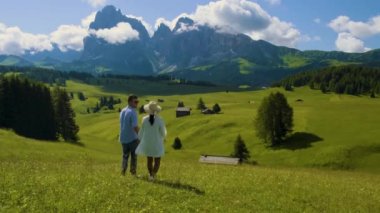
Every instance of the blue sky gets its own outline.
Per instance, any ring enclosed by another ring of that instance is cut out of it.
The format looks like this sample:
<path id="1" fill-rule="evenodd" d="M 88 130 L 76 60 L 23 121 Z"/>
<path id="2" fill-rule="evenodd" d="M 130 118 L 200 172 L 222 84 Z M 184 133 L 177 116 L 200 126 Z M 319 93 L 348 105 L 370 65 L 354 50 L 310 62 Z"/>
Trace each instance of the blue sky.
<path id="1" fill-rule="evenodd" d="M 87 33 L 82 30 L 81 21 L 92 13 L 100 9 L 107 4 L 113 4 L 125 14 L 129 14 L 141 17 L 153 27 L 158 18 L 163 18 L 170 22 L 183 12 L 192 15 L 201 22 L 216 25 L 223 23 L 235 31 L 249 35 L 254 39 L 264 39 L 276 44 L 297 48 L 303 50 L 313 49 L 326 50 L 339 50 L 349 52 L 362 52 L 371 49 L 380 48 L 380 1 L 374 0 L 269 0 L 219 0 L 217 4 L 212 4 L 206 0 L 64 0 L 5 0 L 1 2 L 0 13 L 0 54 L 10 52 L 19 53 L 32 47 L 36 51 L 49 48 L 49 41 L 61 44 L 63 48 L 80 50 L 81 46 L 77 41 L 82 38 L 76 34 L 72 35 L 76 31 L 83 37 Z M 252 12 L 262 12 L 261 16 L 238 17 L 240 13 L 230 13 L 235 7 Z M 267 28 L 257 28 L 249 23 L 238 24 L 240 20 L 249 22 L 264 21 Z M 78 26 L 74 31 L 68 27 L 58 30 L 61 25 Z M 214 17 L 205 17 L 205 11 L 218 14 Z M 26 44 L 30 39 L 33 43 L 40 42 L 45 45 Z M 8 49 L 13 48 L 15 42 L 19 49 L 14 51 Z M 203 5 L 203 10 L 197 10 L 198 5 Z M 11 41 L 18 38 L 26 41 Z M 232 10 L 224 13 L 226 7 Z M 213 19 L 221 19 L 230 21 L 217 21 Z M 39 35 L 38 37 L 24 36 L 26 35 Z M 22 36 L 15 36 L 16 32 Z M 68 39 L 75 43 L 71 44 Z M 13 27 L 19 28 L 15 31 Z M 71 31 L 70 35 L 67 31 Z"/>

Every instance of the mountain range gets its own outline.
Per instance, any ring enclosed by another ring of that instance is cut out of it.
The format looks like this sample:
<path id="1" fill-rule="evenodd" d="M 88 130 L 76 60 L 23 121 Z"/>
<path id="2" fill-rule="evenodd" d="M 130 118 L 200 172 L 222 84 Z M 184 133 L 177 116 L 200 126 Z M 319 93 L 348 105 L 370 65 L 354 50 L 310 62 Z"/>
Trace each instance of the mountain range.
<path id="1" fill-rule="evenodd" d="M 131 75 L 149 75 L 166 74 L 178 78 L 196 81 L 208 81 L 219 84 L 260 86 L 267 85 L 290 74 L 321 67 L 354 64 L 380 65 L 380 49 L 374 50 L 364 53 L 348 53 L 333 51 L 302 51 L 292 48 L 277 46 L 262 40 L 254 40 L 244 34 L 238 34 L 227 33 L 206 25 L 201 25 L 186 17 L 179 18 L 173 29 L 162 23 L 151 37 L 141 21 L 135 18 L 126 16 L 119 10 L 113 6 L 106 6 L 96 14 L 95 20 L 88 27 L 93 31 L 112 28 L 123 22 L 129 24 L 134 31 L 138 32 L 138 38 L 120 43 L 111 43 L 93 34 L 89 34 L 84 40 L 84 48 L 81 52 L 71 51 L 61 52 L 58 47 L 54 47 L 53 51 L 34 54 L 27 53 L 22 56 L 0 56 L 0 65 L 29 66 L 35 66 L 63 70 L 72 70 L 96 73 L 109 73 Z"/>

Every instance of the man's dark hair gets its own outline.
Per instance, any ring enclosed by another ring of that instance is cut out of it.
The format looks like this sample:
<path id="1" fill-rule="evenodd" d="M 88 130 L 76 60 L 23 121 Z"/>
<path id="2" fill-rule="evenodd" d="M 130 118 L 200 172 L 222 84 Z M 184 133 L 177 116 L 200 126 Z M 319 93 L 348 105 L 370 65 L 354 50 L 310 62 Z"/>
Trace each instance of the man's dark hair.
<path id="1" fill-rule="evenodd" d="M 138 99 L 138 97 L 136 95 L 132 94 L 128 97 L 128 102 L 131 102 L 133 100 Z"/>

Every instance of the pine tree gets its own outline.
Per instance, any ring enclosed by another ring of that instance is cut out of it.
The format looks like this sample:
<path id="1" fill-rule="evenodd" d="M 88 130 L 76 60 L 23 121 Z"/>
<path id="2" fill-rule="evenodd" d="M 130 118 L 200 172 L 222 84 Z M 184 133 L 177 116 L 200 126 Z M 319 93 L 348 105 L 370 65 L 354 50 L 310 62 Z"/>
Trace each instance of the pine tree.
<path id="1" fill-rule="evenodd" d="M 178 137 L 176 137 L 173 144 L 172 145 L 173 149 L 178 150 L 182 148 L 182 144 L 180 138 Z"/>
<path id="2" fill-rule="evenodd" d="M 73 142 L 77 142 L 79 139 L 77 134 L 80 128 L 76 125 L 75 120 L 75 113 L 71 107 L 70 100 L 65 90 L 61 90 L 57 86 L 54 91 L 54 99 L 56 120 L 58 132 L 61 137 L 66 141 Z"/>
<path id="3" fill-rule="evenodd" d="M 185 107 L 184 103 L 182 102 L 184 101 L 179 101 L 177 106 L 178 108 L 181 107 Z"/>
<path id="4" fill-rule="evenodd" d="M 202 98 L 200 98 L 198 102 L 197 109 L 201 110 L 206 109 L 206 106 Z"/>
<path id="5" fill-rule="evenodd" d="M 42 92 L 40 103 L 40 105 L 38 108 L 38 113 L 35 114 L 36 117 L 40 117 L 42 121 L 37 124 L 36 122 L 36 126 L 40 125 L 40 131 L 41 139 L 53 140 L 57 140 L 58 139 L 56 122 L 55 117 L 55 113 L 54 108 L 53 101 L 50 89 L 46 87 L 42 87 L 44 88 L 41 88 Z"/>
<path id="6" fill-rule="evenodd" d="M 96 113 L 100 111 L 100 107 L 98 102 L 97 102 L 95 107 L 93 109 L 93 113 Z"/>
<path id="7" fill-rule="evenodd" d="M 13 129 L 18 134 L 36 139 L 53 140 L 57 140 L 54 114 L 50 90 L 45 85 L 33 82 L 26 79 L 21 79 L 17 77 L 13 77 L 8 80 L 4 79 L 1 82 L 1 112 L 3 115 L 1 117 L 1 126 Z"/>
<path id="8" fill-rule="evenodd" d="M 14 117 L 15 111 L 13 107 L 15 103 L 14 102 L 13 93 L 11 85 L 11 81 L 7 78 L 3 78 L 2 83 L 2 96 L 0 104 L 2 104 L 2 110 L 3 116 L 0 118 L 2 123 L 1 126 L 7 128 L 11 128 L 12 126 L 12 118 Z"/>
<path id="9" fill-rule="evenodd" d="M 4 122 L 3 120 L 5 115 L 4 112 L 4 85 L 2 76 L 0 74 L 0 128 L 4 126 Z"/>
<path id="10" fill-rule="evenodd" d="M 373 98 L 377 97 L 376 96 L 374 90 L 372 90 L 371 93 L 370 97 Z"/>
<path id="11" fill-rule="evenodd" d="M 323 92 L 321 93 L 326 93 L 327 91 L 326 84 L 325 83 L 321 83 L 320 88 L 320 90 Z"/>
<path id="12" fill-rule="evenodd" d="M 111 96 L 108 101 L 108 109 L 113 110 L 114 108 L 114 98 L 115 97 Z"/>
<path id="13" fill-rule="evenodd" d="M 86 99 L 83 93 L 84 92 L 78 92 L 78 99 L 82 101 L 85 101 Z"/>
<path id="14" fill-rule="evenodd" d="M 286 83 L 284 87 L 285 90 L 288 91 L 292 91 L 293 90 L 292 87 L 290 83 Z"/>
<path id="15" fill-rule="evenodd" d="M 218 103 L 217 103 L 213 106 L 213 110 L 215 113 L 219 113 L 221 110 L 221 109 Z"/>
<path id="16" fill-rule="evenodd" d="M 315 89 L 314 84 L 314 82 L 310 81 L 308 85 L 309 85 L 310 89 Z"/>
<path id="17" fill-rule="evenodd" d="M 250 159 L 250 155 L 249 151 L 246 146 L 240 134 L 239 134 L 234 145 L 234 154 L 233 152 L 232 156 L 240 159 L 240 163 L 241 162 L 248 160 L 249 157 Z"/>
<path id="18" fill-rule="evenodd" d="M 293 109 L 289 105 L 285 97 L 282 93 L 276 92 L 278 93 L 271 93 L 268 97 L 264 98 L 261 104 L 258 109 L 255 124 L 257 137 L 261 139 L 266 143 L 272 146 L 282 143 L 289 132 L 290 133 L 292 131 L 293 123 Z"/>

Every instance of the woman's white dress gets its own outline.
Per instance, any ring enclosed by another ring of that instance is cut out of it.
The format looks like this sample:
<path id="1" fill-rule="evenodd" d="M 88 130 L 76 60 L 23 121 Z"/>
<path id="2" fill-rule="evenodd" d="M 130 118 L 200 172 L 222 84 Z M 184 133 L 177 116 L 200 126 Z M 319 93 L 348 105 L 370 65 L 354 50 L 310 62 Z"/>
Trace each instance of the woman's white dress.
<path id="1" fill-rule="evenodd" d="M 143 116 L 141 128 L 138 135 L 140 142 L 138 146 L 135 151 L 137 155 L 141 155 L 151 157 L 160 157 L 164 155 L 164 137 L 165 139 L 167 133 L 165 125 L 163 120 L 159 116 L 155 115 L 155 120 L 153 126 L 149 121 L 149 115 L 144 117 Z"/>

